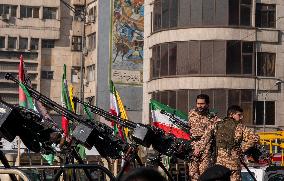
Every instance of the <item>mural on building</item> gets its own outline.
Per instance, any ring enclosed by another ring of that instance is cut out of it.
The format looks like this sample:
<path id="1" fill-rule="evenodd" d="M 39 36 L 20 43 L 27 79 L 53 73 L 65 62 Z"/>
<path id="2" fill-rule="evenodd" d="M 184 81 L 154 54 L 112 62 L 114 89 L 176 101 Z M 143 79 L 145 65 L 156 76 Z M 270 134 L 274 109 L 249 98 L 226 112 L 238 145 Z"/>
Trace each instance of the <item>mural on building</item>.
<path id="1" fill-rule="evenodd" d="M 144 0 L 113 0 L 114 4 L 113 5 L 113 24 L 112 35 L 113 39 L 112 44 L 112 69 L 115 70 L 121 70 L 119 71 L 125 70 L 129 71 L 130 70 L 137 71 L 142 70 L 143 62 L 143 45 L 144 31 L 143 33 L 144 25 Z"/>

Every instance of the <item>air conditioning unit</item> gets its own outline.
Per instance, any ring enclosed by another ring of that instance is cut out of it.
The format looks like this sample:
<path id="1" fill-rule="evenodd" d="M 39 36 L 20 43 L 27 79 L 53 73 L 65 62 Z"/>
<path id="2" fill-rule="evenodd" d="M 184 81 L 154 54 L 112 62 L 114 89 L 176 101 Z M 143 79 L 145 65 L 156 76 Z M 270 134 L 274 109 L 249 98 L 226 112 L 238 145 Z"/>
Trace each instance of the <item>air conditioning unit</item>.
<path id="1" fill-rule="evenodd" d="M 1 16 L 1 20 L 6 21 L 8 21 L 10 18 L 10 14 L 2 14 Z"/>

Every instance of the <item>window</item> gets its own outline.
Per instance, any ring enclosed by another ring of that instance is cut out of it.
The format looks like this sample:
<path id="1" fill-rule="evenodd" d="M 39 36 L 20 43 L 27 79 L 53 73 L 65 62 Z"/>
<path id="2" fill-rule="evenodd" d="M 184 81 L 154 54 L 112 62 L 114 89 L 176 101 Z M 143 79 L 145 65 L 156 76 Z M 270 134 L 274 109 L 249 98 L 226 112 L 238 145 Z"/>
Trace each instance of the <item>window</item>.
<path id="1" fill-rule="evenodd" d="M 81 51 L 82 49 L 82 37 L 80 36 L 73 36 L 72 39 L 72 43 L 71 50 L 76 51 Z"/>
<path id="2" fill-rule="evenodd" d="M 276 26 L 276 15 L 275 17 L 276 11 L 276 6 L 271 4 L 263 4 L 257 3 L 256 6 L 256 23 L 256 27 L 271 28 L 275 28 Z"/>
<path id="3" fill-rule="evenodd" d="M 178 13 L 179 1 L 177 0 L 157 0 L 159 1 L 155 1 L 154 8 L 154 31 L 155 31 L 161 28 L 166 29 L 164 28 L 175 27 L 177 26 L 178 18 Z"/>
<path id="4" fill-rule="evenodd" d="M 14 5 L 0 4 L 0 15 L 4 14 L 8 14 L 12 17 L 16 17 L 17 6 Z"/>
<path id="5" fill-rule="evenodd" d="M 17 38 L 15 37 L 8 37 L 8 48 L 11 49 L 16 49 L 17 43 Z"/>
<path id="6" fill-rule="evenodd" d="M 89 65 L 91 66 L 87 66 L 87 80 L 90 81 L 94 81 L 95 79 L 95 65 Z"/>
<path id="7" fill-rule="evenodd" d="M 75 5 L 75 10 L 73 19 L 76 21 L 83 21 L 84 17 L 84 6 L 79 5 Z"/>
<path id="8" fill-rule="evenodd" d="M 37 38 L 31 38 L 30 47 L 31 50 L 38 50 L 39 39 Z"/>
<path id="9" fill-rule="evenodd" d="M 55 40 L 53 40 L 43 39 L 42 42 L 42 48 L 54 48 Z"/>
<path id="10" fill-rule="evenodd" d="M 24 38 L 20 37 L 19 40 L 19 49 L 28 49 L 28 38 Z"/>
<path id="11" fill-rule="evenodd" d="M 161 27 L 161 18 L 162 20 L 161 13 L 161 0 L 156 0 L 154 4 L 154 12 L 153 29 L 154 31 L 159 30 Z"/>
<path id="12" fill-rule="evenodd" d="M 20 11 L 20 17 L 23 18 L 39 18 L 39 7 L 23 6 L 21 6 Z"/>
<path id="13" fill-rule="evenodd" d="M 169 105 L 172 107 L 187 113 L 191 109 L 195 107 L 196 101 L 196 96 L 202 93 L 209 95 L 210 99 L 210 109 L 213 109 L 218 112 L 218 117 L 226 117 L 228 107 L 232 105 L 239 105 L 243 108 L 244 112 L 243 111 L 244 117 L 243 122 L 251 126 L 253 118 L 253 100 L 254 90 L 243 90 L 228 89 L 230 90 L 224 89 L 215 89 L 195 90 L 189 89 L 191 90 L 179 90 L 161 91 L 153 93 L 152 97 L 157 100 L 164 104 Z"/>
<path id="14" fill-rule="evenodd" d="M 41 74 L 41 78 L 44 79 L 53 79 L 53 73 L 55 72 L 51 71 L 42 71 Z"/>
<path id="15" fill-rule="evenodd" d="M 253 60 L 253 53 L 254 51 L 252 42 L 229 41 L 228 41 L 227 44 L 227 57 L 226 70 L 227 74 L 252 75 L 253 75 L 254 71 Z"/>
<path id="16" fill-rule="evenodd" d="M 263 124 L 265 120 L 265 125 L 275 125 L 275 102 L 273 101 L 255 101 L 254 104 L 255 115 L 254 116 L 255 124 L 258 125 L 263 125 Z"/>
<path id="17" fill-rule="evenodd" d="M 43 10 L 43 19 L 56 19 L 57 9 L 58 8 L 48 7 L 44 7 Z"/>
<path id="18" fill-rule="evenodd" d="M 0 48 L 5 48 L 5 37 L 0 36 Z"/>
<path id="19" fill-rule="evenodd" d="M 93 33 L 90 35 L 88 35 L 88 50 L 94 50 L 96 47 L 96 33 L 97 32 Z"/>
<path id="20" fill-rule="evenodd" d="M 96 21 L 97 11 L 96 6 L 92 7 L 88 10 L 88 22 L 95 22 Z"/>
<path id="21" fill-rule="evenodd" d="M 275 60 L 276 56 L 275 53 L 259 52 L 257 54 L 257 76 L 261 76 L 274 77 L 275 75 Z"/>
<path id="22" fill-rule="evenodd" d="M 251 15 L 252 1 L 250 0 L 230 0 L 229 3 L 229 25 L 235 25 L 250 26 L 251 24 Z"/>
<path id="23" fill-rule="evenodd" d="M 80 68 L 74 67 L 72 67 L 71 72 L 71 82 L 74 83 L 79 83 L 80 77 Z"/>

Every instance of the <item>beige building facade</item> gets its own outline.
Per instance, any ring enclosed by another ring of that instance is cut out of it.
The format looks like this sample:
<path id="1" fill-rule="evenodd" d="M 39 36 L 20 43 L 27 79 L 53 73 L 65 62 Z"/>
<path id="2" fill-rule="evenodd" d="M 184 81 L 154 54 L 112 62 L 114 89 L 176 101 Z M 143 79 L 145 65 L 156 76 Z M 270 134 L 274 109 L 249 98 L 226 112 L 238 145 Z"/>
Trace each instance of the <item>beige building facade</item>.
<path id="1" fill-rule="evenodd" d="M 244 108 L 245 118 L 245 123 L 261 129 L 275 128 L 284 126 L 284 116 L 283 112 L 284 104 L 283 82 L 284 78 L 284 48 L 283 44 L 284 18 L 284 1 L 248 0 L 234 1 L 203 0 L 199 1 L 189 0 L 145 0 L 145 34 L 143 78 L 144 82 L 143 89 L 143 120 L 149 120 L 149 100 L 153 98 L 185 112 L 194 107 L 196 95 L 203 93 L 208 94 L 211 100 L 210 107 L 218 111 L 218 115 L 223 118 L 226 114 L 226 109 L 233 104 L 238 104 Z"/>
<path id="2" fill-rule="evenodd" d="M 18 87 L 4 78 L 6 72 L 11 72 L 16 75 L 18 74 L 19 57 L 22 54 L 24 58 L 25 68 L 32 82 L 33 87 L 53 100 L 60 103 L 61 91 L 61 83 L 63 71 L 63 65 L 67 64 L 67 79 L 74 87 L 74 95 L 79 96 L 85 92 L 80 92 L 80 86 L 81 80 L 86 87 L 88 97 L 96 93 L 89 91 L 88 87 L 93 86 L 95 68 L 91 67 L 95 64 L 96 59 L 94 58 L 96 42 L 95 25 L 95 13 L 93 9 L 95 1 L 84 1 L 72 0 L 61 2 L 60 0 L 54 1 L 42 0 L 44 1 L 32 1 L 28 0 L 19 2 L 15 0 L 0 0 L 0 44 L 1 90 L 0 94 L 3 99 L 11 103 L 18 103 Z M 81 74 L 82 69 L 85 73 Z M 70 5 L 71 9 L 66 6 Z M 81 64 L 85 59 L 85 63 Z M 86 64 L 86 69 L 83 68 Z"/>

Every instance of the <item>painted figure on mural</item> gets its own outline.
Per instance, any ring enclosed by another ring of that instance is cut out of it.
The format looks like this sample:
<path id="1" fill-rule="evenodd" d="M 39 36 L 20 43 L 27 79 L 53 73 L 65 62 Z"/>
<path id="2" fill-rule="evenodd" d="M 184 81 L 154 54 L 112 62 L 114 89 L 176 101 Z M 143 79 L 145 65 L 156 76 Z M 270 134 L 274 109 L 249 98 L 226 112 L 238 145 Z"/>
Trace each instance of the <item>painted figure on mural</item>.
<path id="1" fill-rule="evenodd" d="M 143 65 L 143 47 L 144 31 L 143 33 L 144 27 L 144 0 L 114 0 L 113 27 L 113 53 L 112 57 L 113 63 L 113 68 L 120 69 L 127 69 L 131 67 L 133 69 L 141 69 Z"/>

